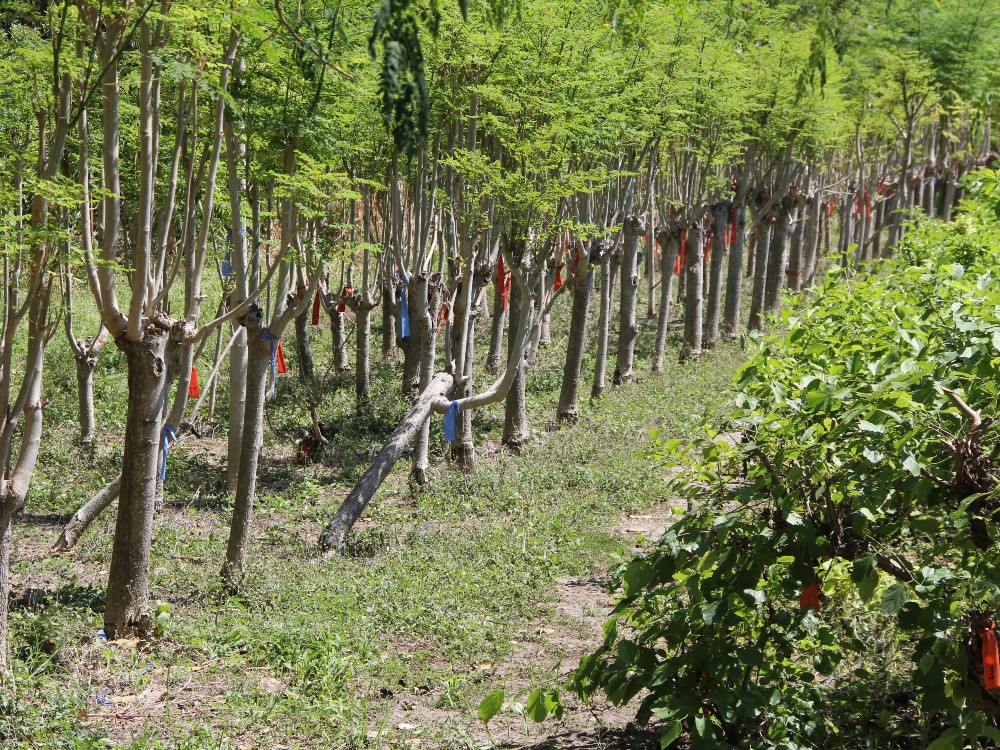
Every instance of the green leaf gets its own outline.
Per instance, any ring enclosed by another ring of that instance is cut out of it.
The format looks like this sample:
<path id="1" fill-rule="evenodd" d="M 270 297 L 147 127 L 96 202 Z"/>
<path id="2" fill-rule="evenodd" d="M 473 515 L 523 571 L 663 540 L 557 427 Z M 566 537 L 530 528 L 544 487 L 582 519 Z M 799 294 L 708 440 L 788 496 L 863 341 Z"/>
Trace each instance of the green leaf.
<path id="1" fill-rule="evenodd" d="M 505 694 L 504 689 L 496 689 L 487 695 L 479 705 L 477 714 L 479 719 L 485 723 L 487 723 L 499 713 L 503 705 Z"/>
<path id="2" fill-rule="evenodd" d="M 905 584 L 901 583 L 895 583 L 889 587 L 883 595 L 880 607 L 880 611 L 884 614 L 895 614 L 906 604 L 909 599 L 908 590 Z"/>
<path id="3" fill-rule="evenodd" d="M 529 696 L 525 705 L 527 716 L 537 723 L 541 723 L 548 716 L 548 709 L 545 702 L 545 697 L 541 688 L 536 688 Z"/>
<path id="4" fill-rule="evenodd" d="M 679 721 L 675 721 L 661 733 L 660 744 L 661 750 L 664 750 L 673 744 L 681 734 L 682 728 L 682 723 Z"/>
<path id="5" fill-rule="evenodd" d="M 948 728 L 940 736 L 927 746 L 927 750 L 960 750 L 963 746 L 963 732 L 957 728 Z"/>

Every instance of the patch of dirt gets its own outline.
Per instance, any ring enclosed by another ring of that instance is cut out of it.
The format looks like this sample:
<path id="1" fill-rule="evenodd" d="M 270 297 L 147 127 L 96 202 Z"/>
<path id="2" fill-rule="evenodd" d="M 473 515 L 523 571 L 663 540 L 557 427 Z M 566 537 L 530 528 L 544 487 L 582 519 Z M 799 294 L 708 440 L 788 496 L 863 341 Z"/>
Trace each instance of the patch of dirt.
<path id="1" fill-rule="evenodd" d="M 545 612 L 513 642 L 510 654 L 503 663 L 476 665 L 472 668 L 483 671 L 485 685 L 504 688 L 507 704 L 486 728 L 476 717 L 475 706 L 465 709 L 444 709 L 435 704 L 435 691 L 425 695 L 398 697 L 388 714 L 386 740 L 427 747 L 455 747 L 461 743 L 471 747 L 495 746 L 525 750 L 610 750 L 617 747 L 633 750 L 659 746 L 655 732 L 633 726 L 634 708 L 613 706 L 605 701 L 586 706 L 567 692 L 560 690 L 564 704 L 563 718 L 536 724 L 517 715 L 508 704 L 514 701 L 523 704 L 534 688 L 561 685 L 583 657 L 595 650 L 602 641 L 602 627 L 613 606 L 604 581 L 591 578 L 558 578 L 554 595 Z M 623 517 L 611 529 L 640 547 L 655 541 L 676 518 L 677 503 L 665 503 L 644 513 Z"/>

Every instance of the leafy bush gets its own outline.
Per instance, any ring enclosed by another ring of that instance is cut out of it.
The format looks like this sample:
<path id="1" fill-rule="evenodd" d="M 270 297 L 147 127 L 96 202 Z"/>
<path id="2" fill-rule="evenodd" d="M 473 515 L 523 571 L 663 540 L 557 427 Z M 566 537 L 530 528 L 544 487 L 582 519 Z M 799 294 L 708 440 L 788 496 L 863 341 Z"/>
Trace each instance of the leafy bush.
<path id="1" fill-rule="evenodd" d="M 639 721 L 661 720 L 664 748 L 685 737 L 694 748 L 752 747 L 803 748 L 873 746 L 953 748 L 999 741 L 1000 691 L 984 688 L 980 632 L 1000 607 L 997 567 L 1000 442 L 992 419 L 1000 415 L 1000 280 L 993 273 L 1000 260 L 1000 228 L 988 188 L 995 176 L 979 175 L 961 217 L 949 224 L 925 223 L 909 232 L 897 258 L 857 279 L 835 266 L 821 289 L 785 312 L 783 334 L 756 340 L 753 359 L 739 372 L 737 406 L 722 428 L 692 442 L 659 441 L 657 457 L 686 465 L 673 484 L 688 499 L 688 511 L 649 553 L 639 555 L 616 570 L 613 584 L 622 590 L 601 649 L 581 662 L 570 687 L 585 698 L 601 689 L 616 704 L 637 700 Z M 814 582 L 822 593 L 820 612 L 807 605 Z"/>

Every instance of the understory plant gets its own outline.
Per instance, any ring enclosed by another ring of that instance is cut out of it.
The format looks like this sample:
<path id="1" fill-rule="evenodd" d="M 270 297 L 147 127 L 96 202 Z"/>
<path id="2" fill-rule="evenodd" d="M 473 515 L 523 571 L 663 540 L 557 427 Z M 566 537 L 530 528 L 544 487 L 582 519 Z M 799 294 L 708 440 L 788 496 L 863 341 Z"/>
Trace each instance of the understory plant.
<path id="1" fill-rule="evenodd" d="M 997 546 L 1000 515 L 1000 447 L 996 426 L 1000 372 L 1000 226 L 997 215 L 996 172 L 974 175 L 962 213 L 950 223 L 925 222 L 908 231 L 896 258 L 862 277 L 834 265 L 822 286 L 786 309 L 781 334 L 753 339 L 754 354 L 737 375 L 738 394 L 732 414 L 694 441 L 658 440 L 654 460 L 682 465 L 673 486 L 687 501 L 687 509 L 654 547 L 618 567 L 610 584 L 621 592 L 599 651 L 584 659 L 569 685 L 586 699 L 601 691 L 615 704 L 636 703 L 638 721 L 659 723 L 664 748 L 686 743 L 695 748 L 929 747 L 938 750 L 993 746 L 999 741 L 1000 690 L 985 676 L 1000 599 Z"/>

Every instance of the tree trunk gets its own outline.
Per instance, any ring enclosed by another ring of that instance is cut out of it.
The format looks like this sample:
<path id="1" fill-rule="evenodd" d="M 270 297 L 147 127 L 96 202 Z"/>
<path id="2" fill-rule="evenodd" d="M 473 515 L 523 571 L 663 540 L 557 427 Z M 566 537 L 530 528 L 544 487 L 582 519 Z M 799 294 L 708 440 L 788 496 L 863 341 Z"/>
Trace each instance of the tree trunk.
<path id="1" fill-rule="evenodd" d="M 229 382 L 229 423 L 227 453 L 226 485 L 228 493 L 236 491 L 240 463 L 246 395 L 247 377 L 247 332 L 241 325 L 233 332 L 236 339 L 230 353 Z"/>
<path id="2" fill-rule="evenodd" d="M 764 298 L 764 311 L 769 314 L 775 315 L 780 311 L 781 297 L 781 290 L 788 258 L 788 238 L 792 212 L 795 204 L 795 198 L 791 195 L 785 195 L 781 201 L 773 229 L 770 247 L 768 253 L 767 274 Z"/>
<path id="3" fill-rule="evenodd" d="M 799 210 L 792 236 L 788 256 L 788 266 L 786 274 L 786 287 L 795 292 L 800 292 L 801 284 L 803 238 L 806 220 L 803 211 Z"/>
<path id="4" fill-rule="evenodd" d="M 372 306 L 369 303 L 368 294 L 364 293 L 356 314 L 357 336 L 355 366 L 355 379 L 356 407 L 359 412 L 370 403 L 370 324 Z"/>
<path id="5" fill-rule="evenodd" d="M 295 317 L 294 324 L 296 343 L 296 350 L 299 368 L 298 377 L 303 384 L 309 384 L 314 378 L 314 365 L 309 338 L 310 320 L 311 310 L 307 307 Z"/>
<path id="6" fill-rule="evenodd" d="M 687 248 L 685 262 L 686 289 L 684 327 L 684 343 L 680 357 L 681 361 L 699 357 L 702 352 L 703 324 L 703 302 L 704 256 L 703 252 L 704 242 L 703 231 L 699 222 L 689 227 L 686 244 Z"/>
<path id="7" fill-rule="evenodd" d="M 334 367 L 342 373 L 350 370 L 348 350 L 346 345 L 345 328 L 345 314 L 340 312 L 337 308 L 340 303 L 336 302 L 328 308 L 331 326 L 331 342 L 334 359 Z"/>
<path id="8" fill-rule="evenodd" d="M 435 326 L 431 310 L 437 310 L 431 299 L 433 294 L 428 274 L 422 273 L 414 276 L 410 288 L 416 313 L 415 318 L 411 312 L 412 331 L 417 340 L 419 361 L 418 382 L 418 391 L 421 392 L 428 387 L 434 374 L 435 354 Z M 411 477 L 419 484 L 426 484 L 428 480 L 429 460 L 429 434 L 430 422 L 428 418 L 418 429 L 414 444 Z"/>
<path id="9" fill-rule="evenodd" d="M 112 640 L 148 632 L 154 624 L 149 605 L 148 579 L 158 470 L 162 450 L 161 413 L 167 386 L 166 349 L 169 332 L 158 322 L 150 322 L 139 341 L 131 341 L 122 336 L 115 343 L 125 352 L 128 368 L 128 404 L 119 503 L 108 582 L 104 620 L 106 635 Z"/>
<path id="10" fill-rule="evenodd" d="M 264 409 L 272 342 L 262 335 L 265 331 L 260 309 L 255 305 L 251 305 L 240 319 L 246 330 L 248 343 L 248 357 L 245 408 L 243 422 L 243 441 L 240 451 L 240 461 L 232 520 L 225 561 L 220 574 L 224 584 L 232 590 L 237 590 L 242 586 L 246 556 L 249 543 L 256 487 L 258 462 L 263 440 Z"/>
<path id="11" fill-rule="evenodd" d="M 388 362 L 394 361 L 395 324 L 393 300 L 393 290 L 392 285 L 387 282 L 383 282 L 382 289 L 381 321 L 382 325 L 382 349 L 383 359 Z"/>
<path id="12" fill-rule="evenodd" d="M 770 239 L 773 228 L 764 217 L 755 229 L 754 254 L 754 270 L 748 326 L 749 330 L 763 330 L 764 298 L 768 264 Z"/>
<path id="13" fill-rule="evenodd" d="M 121 473 L 96 494 L 86 503 L 76 511 L 64 528 L 59 538 L 53 547 L 53 552 L 64 552 L 73 548 L 93 521 L 109 506 L 118 498 L 120 490 Z"/>
<path id="14" fill-rule="evenodd" d="M 662 374 L 664 362 L 667 334 L 672 301 L 672 289 L 674 277 L 674 267 L 680 248 L 680 234 L 682 230 L 680 224 L 674 219 L 669 219 L 659 234 L 661 250 L 661 285 L 653 368 L 653 372 Z"/>
<path id="15" fill-rule="evenodd" d="M 638 262 L 638 239 L 645 231 L 645 216 L 627 216 L 623 224 L 623 242 L 621 276 L 622 280 L 619 316 L 619 332 L 616 363 L 613 379 L 615 385 L 630 381 L 634 375 L 634 350 L 639 329 L 636 313 L 638 290 L 640 280 Z"/>
<path id="16" fill-rule="evenodd" d="M 725 305 L 722 328 L 722 335 L 725 340 L 732 341 L 737 339 L 739 335 L 742 298 L 744 254 L 746 213 L 745 207 L 741 205 L 736 205 L 732 207 L 735 224 L 735 235 L 731 242 L 729 250 L 729 257 L 727 273 Z"/>
<path id="17" fill-rule="evenodd" d="M 587 340 L 587 323 L 593 279 L 593 272 L 588 258 L 589 253 L 585 252 L 580 255 L 574 266 L 573 287 L 572 291 L 573 299 L 565 363 L 557 411 L 557 420 L 575 423 L 578 417 L 578 404 L 583 358 Z M 592 240 L 588 243 L 593 247 L 597 248 L 597 240 Z"/>
<path id="18" fill-rule="evenodd" d="M 730 212 L 732 204 L 727 200 L 717 202 L 713 207 L 712 216 L 713 233 L 710 260 L 710 270 L 706 326 L 707 330 L 705 344 L 707 348 L 711 349 L 715 347 L 719 338 L 720 326 L 720 315 L 722 303 L 723 271 L 726 237 L 728 230 Z"/>
<path id="19" fill-rule="evenodd" d="M 598 341 L 593 385 L 591 394 L 591 398 L 600 398 L 606 386 L 606 370 L 610 331 L 610 319 L 613 300 L 613 291 L 617 274 L 618 264 L 617 254 L 613 254 L 601 263 L 601 285 L 600 308 L 598 327 Z"/>
<path id="20" fill-rule="evenodd" d="M 81 443 L 88 443 L 94 438 L 95 426 L 95 417 L 93 387 L 93 377 L 96 363 L 95 359 L 89 356 L 85 352 L 83 356 L 76 356 L 76 374 L 77 378 Z"/>
<path id="21" fill-rule="evenodd" d="M 494 375 L 499 372 L 502 361 L 503 336 L 506 313 L 502 308 L 502 295 L 501 284 L 494 284 L 494 295 L 493 314 L 491 320 L 490 342 L 486 368 L 489 373 Z"/>
<path id="22" fill-rule="evenodd" d="M 325 550 L 342 550 L 348 533 L 369 503 L 422 424 L 427 421 L 434 402 L 444 397 L 453 385 L 453 379 L 448 373 L 438 373 L 432 379 L 428 386 L 419 396 L 410 411 L 393 433 L 339 508 L 336 514 L 320 536 L 320 545 Z"/>
<path id="23" fill-rule="evenodd" d="M 519 358 L 515 375 L 505 400 L 505 415 L 502 444 L 518 453 L 529 437 L 526 409 L 526 393 L 525 388 L 527 361 L 523 356 Z M 531 304 L 529 300 L 524 299 L 519 285 L 515 283 L 511 288 L 509 305 L 508 356 L 509 358 L 513 347 L 518 345 L 516 327 L 521 317 L 522 304 Z"/>

